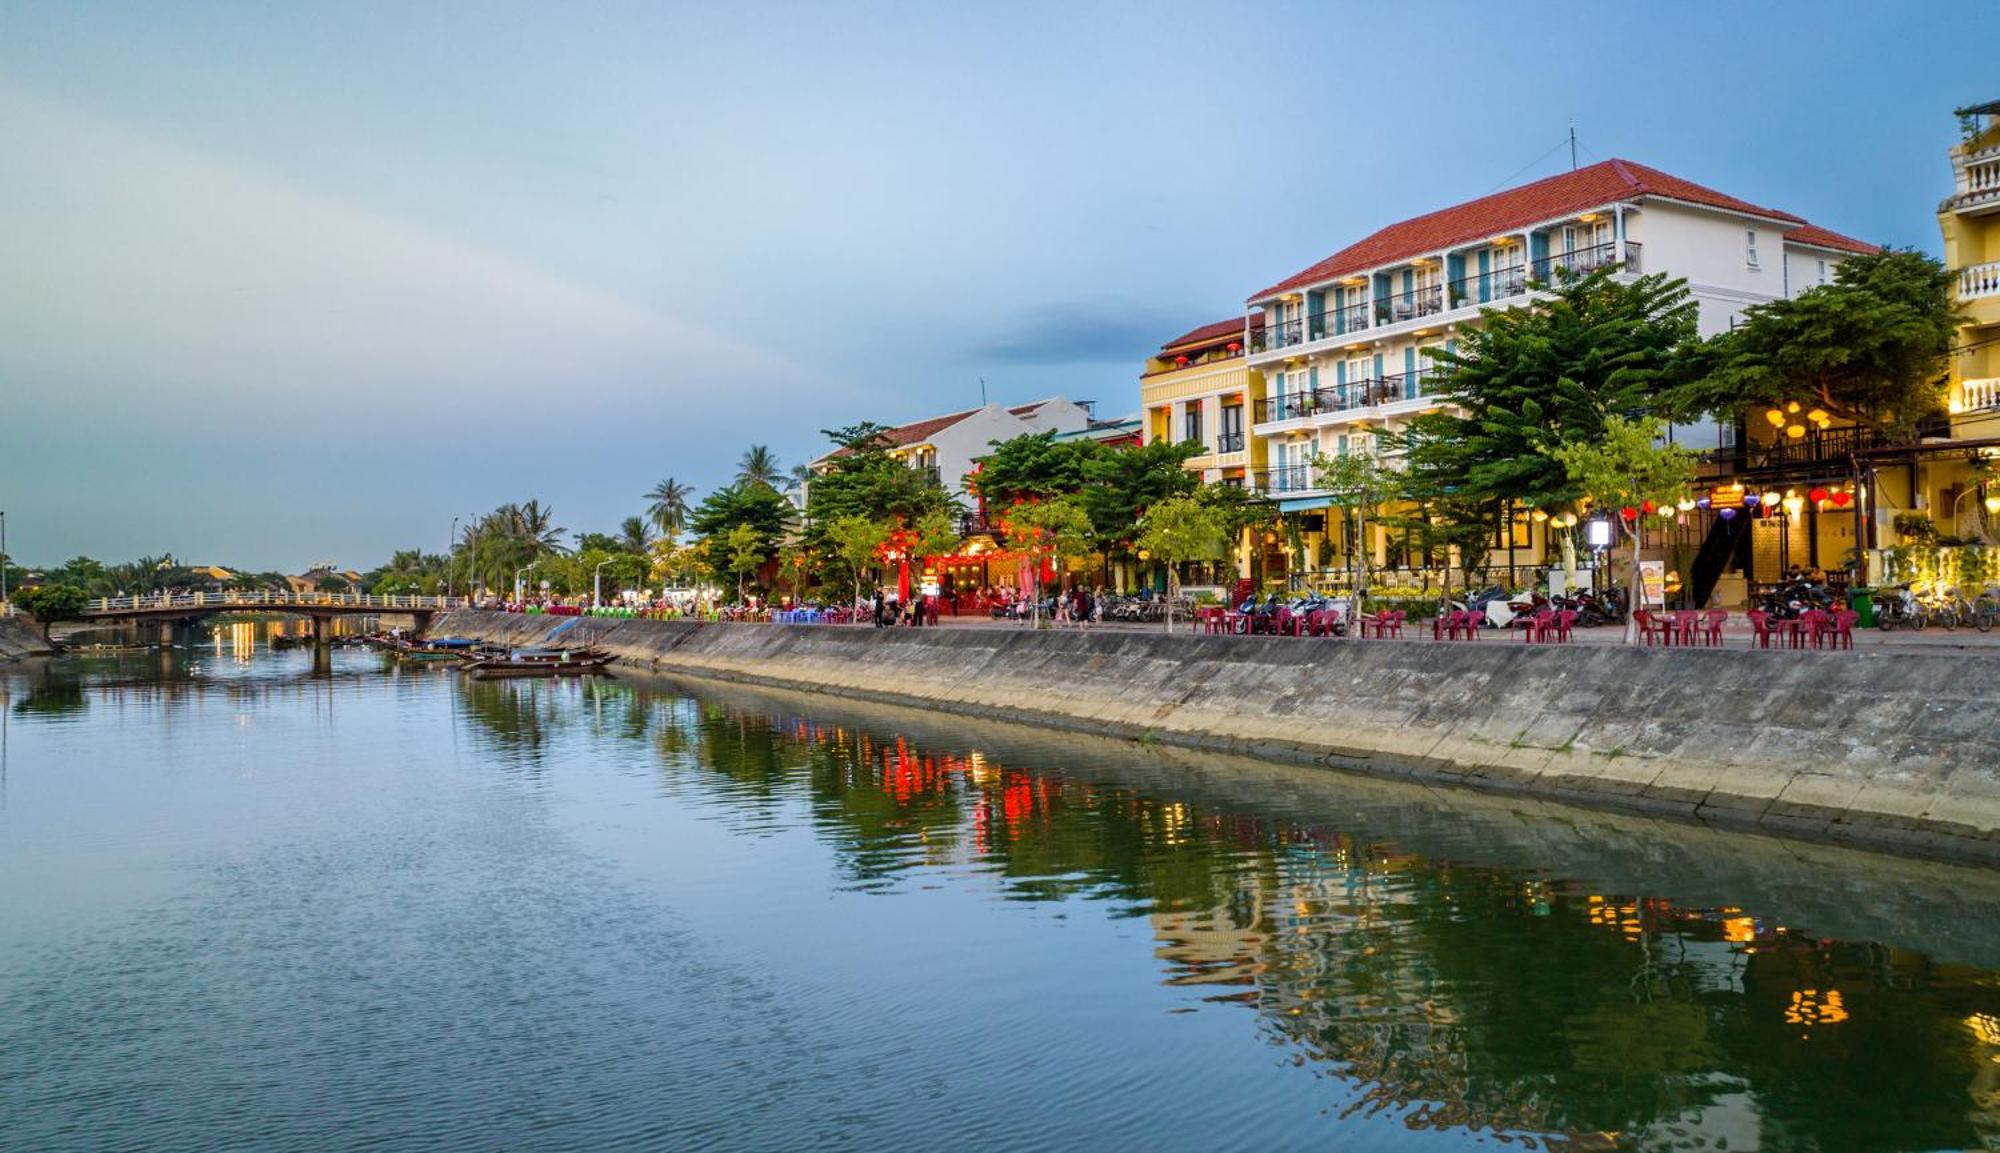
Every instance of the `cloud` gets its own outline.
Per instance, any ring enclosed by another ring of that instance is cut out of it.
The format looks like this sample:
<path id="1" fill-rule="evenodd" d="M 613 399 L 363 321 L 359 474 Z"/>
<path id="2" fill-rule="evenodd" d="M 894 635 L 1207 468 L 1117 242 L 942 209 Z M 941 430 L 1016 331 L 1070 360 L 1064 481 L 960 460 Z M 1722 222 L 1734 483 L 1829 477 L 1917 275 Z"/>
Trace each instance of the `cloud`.
<path id="1" fill-rule="evenodd" d="M 1164 342 L 1202 322 L 1152 306 L 1143 306 L 1113 299 L 1038 309 L 1019 320 L 1004 333 L 976 350 L 975 356 L 1010 364 L 1045 366 L 1073 364 L 1118 363 L 1134 369 Z"/>
<path id="2" fill-rule="evenodd" d="M 519 405 L 559 397 L 573 410 L 642 399 L 651 409 L 676 400 L 697 413 L 721 408 L 731 383 L 782 387 L 807 377 L 780 357 L 508 257 L 0 87 L 0 247 L 0 364 L 14 380 L 63 382 L 63 402 L 128 403 L 139 393 L 182 406 L 277 398 L 315 398 L 419 417 L 476 406 Z"/>

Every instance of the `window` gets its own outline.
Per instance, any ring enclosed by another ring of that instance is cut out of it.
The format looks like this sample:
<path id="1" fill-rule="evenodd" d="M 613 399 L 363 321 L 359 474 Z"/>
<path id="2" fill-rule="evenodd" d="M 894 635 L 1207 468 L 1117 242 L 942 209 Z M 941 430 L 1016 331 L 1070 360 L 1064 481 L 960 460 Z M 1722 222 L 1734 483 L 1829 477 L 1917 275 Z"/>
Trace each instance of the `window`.
<path id="1" fill-rule="evenodd" d="M 1217 451 L 1226 453 L 1239 452 L 1244 449 L 1243 430 L 1243 409 L 1241 403 L 1223 406 L 1220 411 L 1220 424 Z"/>
<path id="2" fill-rule="evenodd" d="M 1745 251 L 1746 267 L 1757 270 L 1760 266 L 1757 248 L 1757 232 L 1753 230 L 1746 230 L 1746 247 Z"/>
<path id="3" fill-rule="evenodd" d="M 1827 281 L 1827 271 L 1826 262 L 1823 258 L 1817 261 L 1817 283 L 1823 286 Z"/>
<path id="4" fill-rule="evenodd" d="M 1205 443 L 1203 433 L 1202 410 L 1200 402 L 1194 402 L 1187 405 L 1184 417 L 1184 430 L 1183 441 L 1189 441 Z"/>

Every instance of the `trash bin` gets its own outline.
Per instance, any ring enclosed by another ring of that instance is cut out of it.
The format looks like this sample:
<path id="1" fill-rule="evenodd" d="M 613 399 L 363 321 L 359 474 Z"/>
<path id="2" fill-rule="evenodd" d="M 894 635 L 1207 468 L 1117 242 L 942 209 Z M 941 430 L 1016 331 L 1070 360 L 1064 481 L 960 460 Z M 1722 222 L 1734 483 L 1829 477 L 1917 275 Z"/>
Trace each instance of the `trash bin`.
<path id="1" fill-rule="evenodd" d="M 1873 628 L 1877 625 L 1872 589 L 1856 587 L 1849 590 L 1848 605 L 1850 609 L 1858 614 L 1858 627 Z"/>

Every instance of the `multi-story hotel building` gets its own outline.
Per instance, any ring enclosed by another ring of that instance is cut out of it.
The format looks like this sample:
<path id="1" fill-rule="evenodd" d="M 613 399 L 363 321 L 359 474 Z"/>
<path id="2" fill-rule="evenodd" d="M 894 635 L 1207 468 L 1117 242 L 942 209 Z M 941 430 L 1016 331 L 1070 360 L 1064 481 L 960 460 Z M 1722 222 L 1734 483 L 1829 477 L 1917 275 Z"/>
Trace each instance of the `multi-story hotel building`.
<path id="1" fill-rule="evenodd" d="M 1958 343 L 1961 353 L 1954 359 L 1951 398 L 1956 433 L 1961 436 L 2000 437 L 2000 100 L 1957 111 L 1967 129 L 1963 140 L 1950 151 L 1955 190 L 1937 209 L 1946 263 L 1957 274 L 1957 304 L 1965 320 Z"/>
<path id="2" fill-rule="evenodd" d="M 1204 325 L 1164 343 L 1157 354 L 1147 360 L 1141 379 L 1144 442 L 1196 442 L 1204 450 L 1185 465 L 1201 474 L 1205 482 L 1246 484 L 1263 463 L 1261 452 L 1248 436 L 1252 410 L 1265 399 L 1263 375 L 1246 367 L 1247 338 L 1262 333 L 1263 317 L 1249 319 L 1232 318 Z"/>
<path id="3" fill-rule="evenodd" d="M 1761 206 L 1635 162 L 1614 159 L 1390 225 L 1252 296 L 1240 336 L 1247 349 L 1239 371 L 1268 381 L 1266 397 L 1247 401 L 1250 423 L 1244 458 L 1253 484 L 1276 499 L 1285 513 L 1325 508 L 1312 459 L 1368 449 L 1374 437 L 1437 405 L 1430 360 L 1488 308 L 1530 306 L 1557 275 L 1609 268 L 1621 278 L 1659 271 L 1685 279 L 1698 306 L 1702 334 L 1725 330 L 1743 309 L 1827 282 L 1840 258 L 1875 247 L 1814 226 L 1794 214 Z M 1519 523 L 1496 527 L 1496 565 L 1534 564 L 1544 549 L 1543 529 L 1523 516 Z M 1675 430 L 1693 448 L 1714 449 L 1731 443 L 1733 425 Z M 1382 564 L 1386 543 L 1379 530 L 1369 546 Z M 1304 556 L 1327 556 L 1317 540 L 1308 540 Z"/>

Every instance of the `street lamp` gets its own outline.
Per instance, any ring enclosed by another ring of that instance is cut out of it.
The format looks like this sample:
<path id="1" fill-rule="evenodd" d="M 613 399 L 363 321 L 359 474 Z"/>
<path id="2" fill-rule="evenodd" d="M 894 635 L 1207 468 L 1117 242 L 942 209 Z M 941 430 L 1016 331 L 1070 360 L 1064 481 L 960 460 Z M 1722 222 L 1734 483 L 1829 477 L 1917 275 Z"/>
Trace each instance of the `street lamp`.
<path id="1" fill-rule="evenodd" d="M 452 594 L 453 579 L 455 574 L 455 560 L 453 556 L 457 541 L 457 527 L 460 519 L 454 515 L 445 558 L 447 562 L 447 585 L 445 594 L 448 602 Z"/>
<path id="2" fill-rule="evenodd" d="M 7 603 L 6 569 L 8 561 L 5 540 L 5 511 L 0 509 L 0 606 Z"/>
<path id="3" fill-rule="evenodd" d="M 593 608 L 602 607 L 601 594 L 601 570 L 606 565 L 614 562 L 617 558 L 608 558 L 596 564 L 593 574 Z"/>
<path id="4" fill-rule="evenodd" d="M 524 575 L 533 570 L 538 562 L 533 562 L 516 570 L 514 581 L 515 589 L 515 603 L 520 604 L 525 602 L 523 579 Z"/>

